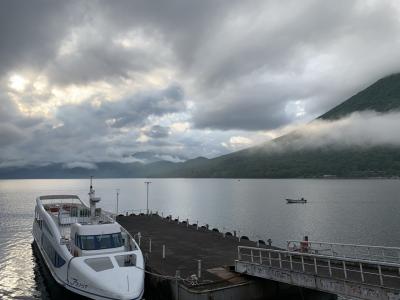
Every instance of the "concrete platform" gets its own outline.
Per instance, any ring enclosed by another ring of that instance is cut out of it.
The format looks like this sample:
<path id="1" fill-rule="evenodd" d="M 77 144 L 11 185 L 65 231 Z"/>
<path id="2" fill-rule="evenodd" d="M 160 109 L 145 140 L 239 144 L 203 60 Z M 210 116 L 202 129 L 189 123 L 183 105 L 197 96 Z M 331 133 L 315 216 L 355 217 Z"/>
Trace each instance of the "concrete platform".
<path id="1" fill-rule="evenodd" d="M 138 240 L 140 231 L 140 245 L 143 253 L 146 258 L 146 270 L 165 276 L 175 276 L 177 271 L 184 280 L 177 281 L 172 278 L 167 279 L 147 274 L 146 299 L 178 299 L 182 300 L 207 299 L 221 300 L 228 299 L 297 299 L 301 297 L 305 299 L 315 299 L 306 297 L 307 293 L 315 293 L 312 291 L 272 281 L 262 280 L 233 272 L 238 246 L 260 247 L 278 249 L 270 246 L 219 232 L 203 227 L 197 228 L 196 224 L 188 224 L 153 214 L 148 216 L 144 215 L 119 216 L 117 220 L 125 228 Z M 199 276 L 198 260 L 201 260 L 201 276 L 194 281 L 192 275 Z M 165 245 L 165 258 L 163 258 L 163 245 Z M 327 297 L 317 299 L 331 299 L 331 295 Z"/>
<path id="2" fill-rule="evenodd" d="M 156 215 L 147 216 L 145 215 L 135 215 L 137 216 L 118 217 L 118 222 L 128 230 L 138 240 L 137 234 L 140 232 L 141 236 L 141 248 L 148 260 L 147 263 L 148 267 L 161 274 L 175 276 L 177 270 L 180 271 L 181 278 L 186 278 L 194 274 L 198 275 L 198 260 L 201 260 L 201 282 L 215 281 L 219 279 L 226 279 L 224 276 L 220 277 L 217 272 L 209 270 L 226 266 L 234 266 L 234 261 L 237 257 L 237 246 L 241 245 L 257 247 L 257 243 L 252 241 L 244 240 L 239 241 L 239 237 L 229 236 L 225 236 L 221 233 L 212 231 L 205 228 L 199 228 L 195 225 L 175 221 Z M 165 245 L 165 259 L 162 258 L 163 245 Z M 149 250 L 151 238 L 151 254 Z"/>

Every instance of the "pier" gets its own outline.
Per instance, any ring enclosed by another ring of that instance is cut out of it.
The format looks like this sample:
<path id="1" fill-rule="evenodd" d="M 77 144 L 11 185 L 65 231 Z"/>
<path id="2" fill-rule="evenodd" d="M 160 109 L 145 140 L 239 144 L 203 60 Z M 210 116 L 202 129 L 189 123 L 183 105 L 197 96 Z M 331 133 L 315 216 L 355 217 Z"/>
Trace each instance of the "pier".
<path id="1" fill-rule="evenodd" d="M 147 285 L 152 292 L 151 299 L 270 299 L 283 298 L 290 299 L 336 299 L 338 295 L 355 299 L 382 300 L 400 300 L 400 248 L 328 243 L 307 241 L 307 251 L 302 248 L 302 241 L 287 241 L 287 249 L 278 248 L 261 241 L 251 241 L 245 236 L 237 236 L 235 232 L 221 232 L 216 228 L 211 228 L 207 225 L 200 226 L 187 220 L 172 219 L 172 216 L 162 217 L 157 214 L 141 214 L 118 217 L 118 222 L 128 230 L 139 243 L 146 258 Z"/>
<path id="2" fill-rule="evenodd" d="M 250 241 L 246 236 L 235 236 L 235 232 L 221 232 L 216 228 L 211 228 L 206 225 L 201 226 L 196 223 L 191 223 L 186 220 L 179 221 L 169 216 L 163 217 L 156 214 L 139 214 L 141 215 L 118 216 L 118 222 L 128 230 L 135 239 L 139 242 L 146 259 L 147 292 L 151 293 L 151 299 L 236 299 L 275 299 L 279 298 L 294 299 L 301 297 L 305 299 L 336 299 L 334 295 L 306 288 L 301 288 L 282 282 L 267 280 L 244 274 L 235 271 L 235 262 L 238 258 L 238 248 L 246 247 L 276 251 L 280 248 L 271 246 L 261 241 Z"/>

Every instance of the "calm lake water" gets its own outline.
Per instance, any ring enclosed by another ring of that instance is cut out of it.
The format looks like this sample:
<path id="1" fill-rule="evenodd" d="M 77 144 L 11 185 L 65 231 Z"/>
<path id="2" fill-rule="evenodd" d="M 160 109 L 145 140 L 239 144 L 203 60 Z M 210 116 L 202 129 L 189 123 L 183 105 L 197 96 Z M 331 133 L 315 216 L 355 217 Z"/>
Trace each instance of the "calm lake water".
<path id="1" fill-rule="evenodd" d="M 149 208 L 168 214 L 202 224 L 209 224 L 224 231 L 235 231 L 256 239 L 272 239 L 274 245 L 284 246 L 287 239 L 300 239 L 306 234 L 313 240 L 393 246 L 400 246 L 400 180 L 260 180 L 206 179 L 151 179 L 149 199 Z M 59 295 L 50 286 L 45 270 L 33 253 L 31 230 L 35 201 L 37 195 L 63 193 L 79 195 L 83 200 L 87 200 L 89 180 L 0 180 L 0 299 L 58 299 Z M 146 208 L 146 191 L 144 179 L 97 179 L 94 183 L 97 195 L 102 197 L 101 207 L 110 211 L 116 211 L 116 189 L 120 190 L 119 203 L 119 212 Z M 300 196 L 310 200 L 307 204 L 287 205 L 284 198 L 299 198 Z"/>

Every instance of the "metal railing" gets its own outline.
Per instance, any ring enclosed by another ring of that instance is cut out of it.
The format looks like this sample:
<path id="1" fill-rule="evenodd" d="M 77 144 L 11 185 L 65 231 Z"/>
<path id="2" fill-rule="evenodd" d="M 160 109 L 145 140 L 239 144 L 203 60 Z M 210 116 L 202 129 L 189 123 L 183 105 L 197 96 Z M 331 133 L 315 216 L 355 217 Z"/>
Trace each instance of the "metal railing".
<path id="1" fill-rule="evenodd" d="M 303 273 L 363 283 L 398 288 L 400 285 L 400 263 L 381 262 L 370 260 L 336 257 L 328 255 L 294 252 L 292 251 L 250 247 L 242 246 L 238 246 L 238 261 L 245 262 Z"/>
<path id="2" fill-rule="evenodd" d="M 309 253 L 319 254 L 333 257 L 346 258 L 359 259 L 373 261 L 395 263 L 400 263 L 400 248 L 396 247 L 388 247 L 368 245 L 345 244 L 339 243 L 333 243 L 314 241 L 307 241 L 309 242 L 294 240 L 289 240 L 287 243 L 287 251 L 301 251 L 302 243 L 306 243 L 306 246 Z"/>

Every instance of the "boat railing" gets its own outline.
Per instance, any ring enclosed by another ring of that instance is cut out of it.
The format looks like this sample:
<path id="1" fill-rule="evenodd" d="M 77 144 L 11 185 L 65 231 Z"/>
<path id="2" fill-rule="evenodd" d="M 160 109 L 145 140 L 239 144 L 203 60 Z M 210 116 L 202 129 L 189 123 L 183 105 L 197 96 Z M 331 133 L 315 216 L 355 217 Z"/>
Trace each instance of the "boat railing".
<path id="1" fill-rule="evenodd" d="M 390 247 L 370 245 L 362 245 L 350 244 L 336 243 L 313 241 L 307 241 L 289 240 L 287 243 L 287 250 L 292 251 L 303 251 L 300 249 L 304 249 L 304 244 L 307 243 L 306 248 L 308 253 L 318 254 L 341 258 L 364 259 L 375 261 L 393 263 L 400 263 L 400 247 Z"/>
<path id="2" fill-rule="evenodd" d="M 42 196 L 38 197 L 38 199 L 41 203 L 43 205 L 50 205 L 60 203 L 82 204 L 84 204 L 80 198 L 78 196 L 74 195 L 44 195 L 46 196 Z"/>
<path id="3" fill-rule="evenodd" d="M 121 232 L 125 233 L 133 243 L 131 246 L 132 249 L 135 250 L 139 249 L 139 247 L 138 243 L 134 237 L 134 236 L 131 235 L 128 230 L 127 230 L 123 227 L 121 225 Z M 140 244 L 140 241 L 139 242 Z"/>

